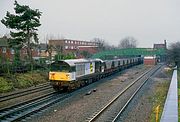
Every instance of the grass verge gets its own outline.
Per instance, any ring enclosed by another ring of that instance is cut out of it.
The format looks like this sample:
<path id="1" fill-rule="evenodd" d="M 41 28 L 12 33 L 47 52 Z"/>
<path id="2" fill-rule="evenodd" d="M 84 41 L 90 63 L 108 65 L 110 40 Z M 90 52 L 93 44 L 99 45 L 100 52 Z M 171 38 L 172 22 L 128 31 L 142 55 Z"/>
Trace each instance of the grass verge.
<path id="1" fill-rule="evenodd" d="M 177 72 L 178 78 L 178 121 L 180 122 L 180 67 Z"/>
<path id="2" fill-rule="evenodd" d="M 169 81 L 164 81 L 163 83 L 159 83 L 156 87 L 155 95 L 153 97 L 153 102 L 152 100 L 153 104 L 153 107 L 151 117 L 150 122 L 156 122 L 156 107 L 159 106 L 160 106 L 159 109 L 159 113 L 158 117 L 159 119 L 157 120 L 160 120 L 160 118 L 162 114 L 164 105 L 166 98 L 167 93 L 168 91 L 169 85 Z"/>
<path id="3" fill-rule="evenodd" d="M 160 118 L 162 114 L 164 105 L 168 91 L 170 83 L 171 82 L 167 80 L 163 80 L 157 84 L 155 89 L 154 94 L 152 97 L 151 101 L 153 104 L 153 106 L 150 118 L 150 122 L 156 122 L 156 112 L 157 106 L 161 106 L 159 107 L 158 120 L 159 122 L 160 120 Z M 169 77 L 173 76 L 172 75 L 172 70 L 169 70 L 164 73 Z"/>
<path id="4" fill-rule="evenodd" d="M 0 93 L 3 93 L 13 91 L 19 89 L 30 87 L 38 84 L 47 82 L 48 80 L 48 76 L 47 71 L 35 71 L 31 72 L 24 73 L 10 74 L 5 74 L 5 75 L 0 77 Z"/>

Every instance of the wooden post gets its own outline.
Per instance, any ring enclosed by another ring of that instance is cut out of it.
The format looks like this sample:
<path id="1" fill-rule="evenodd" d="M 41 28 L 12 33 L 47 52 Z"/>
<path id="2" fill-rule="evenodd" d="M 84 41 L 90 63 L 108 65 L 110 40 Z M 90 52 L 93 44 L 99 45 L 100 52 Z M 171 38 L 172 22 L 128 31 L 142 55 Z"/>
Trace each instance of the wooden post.
<path id="1" fill-rule="evenodd" d="M 158 122 L 159 118 L 159 111 L 160 105 L 158 105 L 155 110 L 156 116 L 156 122 Z"/>

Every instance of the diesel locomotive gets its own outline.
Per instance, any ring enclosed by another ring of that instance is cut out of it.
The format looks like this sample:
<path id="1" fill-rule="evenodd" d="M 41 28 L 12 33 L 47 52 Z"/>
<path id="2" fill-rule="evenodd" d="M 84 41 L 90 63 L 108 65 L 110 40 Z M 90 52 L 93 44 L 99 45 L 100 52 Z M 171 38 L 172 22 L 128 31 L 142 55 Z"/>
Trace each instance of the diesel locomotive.
<path id="1" fill-rule="evenodd" d="M 135 58 L 131 58 L 117 59 L 111 60 L 91 59 L 77 59 L 63 60 L 54 62 L 51 64 L 51 68 L 49 74 L 49 80 L 54 89 L 58 91 L 61 90 L 71 91 L 72 90 L 77 88 L 91 83 L 120 71 L 139 64 L 143 63 L 143 58 L 141 57 L 133 57 Z"/>

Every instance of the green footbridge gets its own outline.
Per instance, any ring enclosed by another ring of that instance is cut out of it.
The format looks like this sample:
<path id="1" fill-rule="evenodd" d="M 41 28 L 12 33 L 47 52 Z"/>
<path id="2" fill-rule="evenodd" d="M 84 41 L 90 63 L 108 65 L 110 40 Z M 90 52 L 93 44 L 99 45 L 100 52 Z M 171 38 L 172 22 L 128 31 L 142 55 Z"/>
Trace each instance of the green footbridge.
<path id="1" fill-rule="evenodd" d="M 92 58 L 108 59 L 123 57 L 127 57 L 142 56 L 152 56 L 156 55 L 158 57 L 162 60 L 165 60 L 166 56 L 166 49 L 162 48 L 158 49 L 150 48 L 127 48 L 125 49 L 120 49 L 112 50 L 104 51 L 97 53 L 92 56 Z"/>

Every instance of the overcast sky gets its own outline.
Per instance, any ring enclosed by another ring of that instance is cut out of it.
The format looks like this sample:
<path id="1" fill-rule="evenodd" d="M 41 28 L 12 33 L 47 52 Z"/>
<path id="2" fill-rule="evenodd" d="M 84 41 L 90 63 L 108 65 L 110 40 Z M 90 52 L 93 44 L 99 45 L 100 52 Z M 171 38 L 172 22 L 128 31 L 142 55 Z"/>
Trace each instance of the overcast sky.
<path id="1" fill-rule="evenodd" d="M 58 38 L 64 37 L 65 38 L 79 40 L 91 40 L 96 37 L 104 39 L 110 44 L 117 45 L 121 39 L 128 36 L 132 36 L 138 40 L 138 47 L 151 47 L 155 43 L 163 43 L 163 40 L 166 39 L 168 43 L 180 41 L 180 0 L 17 0 L 19 4 L 24 4 L 29 6 L 34 9 L 38 9 L 43 13 L 41 19 L 41 26 L 38 31 L 40 38 L 41 43 L 47 35 L 52 35 Z M 14 13 L 14 0 L 0 0 L 0 19 L 4 18 L 6 11 L 11 11 L 9 12 Z M 0 22 L 0 35 L 7 33 L 9 33 L 9 29 L 8 29 Z"/>

